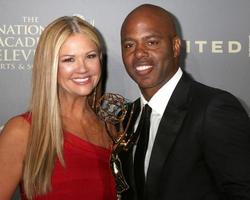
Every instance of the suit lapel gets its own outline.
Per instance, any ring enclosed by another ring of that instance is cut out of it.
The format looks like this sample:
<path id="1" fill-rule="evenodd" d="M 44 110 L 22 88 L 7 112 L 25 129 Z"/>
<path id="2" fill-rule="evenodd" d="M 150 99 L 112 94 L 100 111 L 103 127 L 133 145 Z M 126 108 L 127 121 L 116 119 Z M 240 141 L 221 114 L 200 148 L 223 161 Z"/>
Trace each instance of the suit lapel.
<path id="1" fill-rule="evenodd" d="M 178 135 L 182 126 L 184 120 L 187 113 L 187 108 L 190 101 L 188 98 L 188 93 L 190 85 L 190 80 L 184 73 L 176 87 L 165 110 L 162 118 L 160 122 L 159 126 L 151 154 L 150 162 L 147 174 L 146 187 L 146 196 L 150 199 L 157 199 L 158 190 L 161 186 L 160 185 L 160 180 L 163 167 L 166 161 Z"/>

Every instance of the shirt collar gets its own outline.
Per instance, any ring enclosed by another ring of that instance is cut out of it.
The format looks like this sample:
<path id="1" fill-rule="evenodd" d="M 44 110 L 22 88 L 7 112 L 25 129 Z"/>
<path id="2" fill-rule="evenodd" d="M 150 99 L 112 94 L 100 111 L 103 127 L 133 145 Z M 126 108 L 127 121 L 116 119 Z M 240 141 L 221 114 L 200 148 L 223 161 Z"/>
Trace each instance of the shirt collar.
<path id="1" fill-rule="evenodd" d="M 145 104 L 149 103 L 148 104 L 152 109 L 152 110 L 161 115 L 163 115 L 165 109 L 173 92 L 183 73 L 180 67 L 179 67 L 177 71 L 172 78 L 161 87 L 153 96 L 148 103 L 142 94 L 141 95 L 141 106 L 142 108 Z"/>

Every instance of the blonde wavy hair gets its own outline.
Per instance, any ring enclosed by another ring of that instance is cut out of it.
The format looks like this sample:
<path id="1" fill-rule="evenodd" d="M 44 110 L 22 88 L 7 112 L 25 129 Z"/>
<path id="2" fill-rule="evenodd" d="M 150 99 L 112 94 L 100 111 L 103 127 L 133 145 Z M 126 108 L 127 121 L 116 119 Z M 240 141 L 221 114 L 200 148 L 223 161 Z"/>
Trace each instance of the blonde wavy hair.
<path id="1" fill-rule="evenodd" d="M 59 53 L 60 49 L 64 42 L 74 33 L 83 33 L 94 42 L 102 55 L 102 48 L 99 34 L 95 28 L 87 22 L 76 16 L 64 16 L 55 20 L 46 27 L 42 33 L 39 40 L 34 57 L 32 77 L 32 96 L 30 106 L 30 111 L 32 114 L 32 120 L 26 156 L 24 162 L 23 185 L 26 196 L 29 199 L 37 195 L 45 194 L 51 190 L 51 177 L 56 157 L 58 158 L 61 164 L 65 166 L 63 154 L 63 140 L 62 122 L 60 116 L 60 111 L 57 80 Z"/>

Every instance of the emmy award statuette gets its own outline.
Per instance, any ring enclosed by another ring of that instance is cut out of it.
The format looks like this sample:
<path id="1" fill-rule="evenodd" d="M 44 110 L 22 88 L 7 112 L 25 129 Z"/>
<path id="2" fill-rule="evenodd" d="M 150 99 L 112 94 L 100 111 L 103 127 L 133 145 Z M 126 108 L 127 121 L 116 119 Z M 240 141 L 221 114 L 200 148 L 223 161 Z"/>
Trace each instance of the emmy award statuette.
<path id="1" fill-rule="evenodd" d="M 124 177 L 122 170 L 122 165 L 118 155 L 119 152 L 123 150 L 127 151 L 133 144 L 133 142 L 135 139 L 134 134 L 127 133 L 128 128 L 130 123 L 134 108 L 133 104 L 128 102 L 123 96 L 116 94 L 110 93 L 106 93 L 101 97 L 97 103 L 96 110 L 98 115 L 105 123 L 106 129 L 113 142 L 113 146 L 112 153 L 110 160 L 110 165 L 116 182 L 117 198 L 118 200 L 121 199 L 121 193 L 129 188 L 129 187 Z M 127 119 L 127 124 L 124 126 L 124 122 L 125 116 Z"/>

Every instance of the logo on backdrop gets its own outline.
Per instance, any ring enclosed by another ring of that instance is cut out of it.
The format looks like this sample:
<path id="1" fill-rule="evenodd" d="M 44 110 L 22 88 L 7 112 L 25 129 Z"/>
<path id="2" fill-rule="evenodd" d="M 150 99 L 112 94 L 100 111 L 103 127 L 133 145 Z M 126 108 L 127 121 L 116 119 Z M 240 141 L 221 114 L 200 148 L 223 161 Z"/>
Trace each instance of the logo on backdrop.
<path id="1" fill-rule="evenodd" d="M 6 24 L 0 25 L 0 70 L 30 70 L 32 67 L 32 62 L 34 55 L 36 46 L 40 35 L 44 28 L 40 24 L 39 26 L 39 21 L 38 17 L 34 17 L 22 16 L 22 23 L 18 24 Z"/>
<path id="2" fill-rule="evenodd" d="M 242 51 L 245 51 L 245 47 L 244 45 L 248 44 L 247 55 L 249 58 L 250 56 L 250 35 L 249 35 L 247 40 L 249 41 L 247 42 L 241 42 L 237 40 L 229 40 L 225 41 L 221 40 L 210 40 L 212 41 L 206 40 L 193 40 L 195 41 L 186 40 L 186 52 L 188 53 L 205 54 L 229 54 L 229 55 L 242 53 Z"/>

